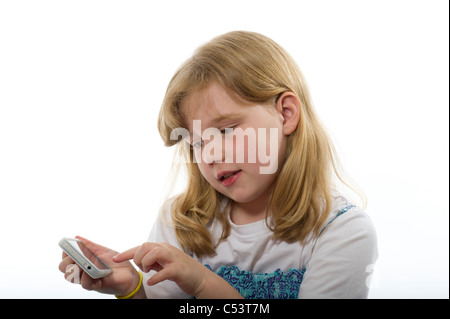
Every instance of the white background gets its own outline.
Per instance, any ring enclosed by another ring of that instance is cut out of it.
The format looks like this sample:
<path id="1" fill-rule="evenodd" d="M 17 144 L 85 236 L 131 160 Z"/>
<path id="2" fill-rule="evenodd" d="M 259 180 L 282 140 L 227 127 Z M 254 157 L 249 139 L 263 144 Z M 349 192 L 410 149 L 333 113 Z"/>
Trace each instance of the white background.
<path id="1" fill-rule="evenodd" d="M 62 253 L 56 243 L 61 237 L 80 235 L 120 251 L 145 242 L 166 190 L 173 150 L 164 147 L 156 128 L 157 115 L 168 81 L 181 63 L 190 56 L 195 48 L 217 35 L 233 30 L 250 30 L 267 35 L 287 49 L 299 64 L 309 84 L 316 109 L 336 143 L 344 167 L 365 191 L 368 198 L 368 211 L 378 230 L 380 256 L 370 298 L 449 298 L 449 292 L 449 194 L 449 55 L 448 0 L 332 1 L 234 1 L 0 1 L 0 298 L 110 298 L 66 282 L 57 268 Z"/>

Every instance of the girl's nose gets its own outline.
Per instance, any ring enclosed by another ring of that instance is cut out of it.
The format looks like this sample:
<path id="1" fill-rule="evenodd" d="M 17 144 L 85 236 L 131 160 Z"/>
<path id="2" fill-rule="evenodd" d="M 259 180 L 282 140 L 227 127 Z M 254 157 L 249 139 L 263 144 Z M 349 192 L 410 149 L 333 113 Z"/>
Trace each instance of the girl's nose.
<path id="1" fill-rule="evenodd" d="M 218 163 L 222 163 L 224 160 L 224 151 L 223 146 L 222 139 L 218 139 L 214 138 L 206 143 L 205 144 L 202 150 L 202 160 L 206 163 L 212 165 Z"/>

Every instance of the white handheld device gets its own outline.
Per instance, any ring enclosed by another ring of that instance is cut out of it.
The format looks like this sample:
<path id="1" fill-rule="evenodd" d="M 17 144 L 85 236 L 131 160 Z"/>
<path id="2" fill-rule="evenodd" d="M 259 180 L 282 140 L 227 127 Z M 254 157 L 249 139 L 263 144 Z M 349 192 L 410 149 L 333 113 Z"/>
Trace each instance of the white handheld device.
<path id="1" fill-rule="evenodd" d="M 109 266 L 86 247 L 80 240 L 71 238 L 62 238 L 59 242 L 59 246 L 65 251 L 70 258 L 74 261 L 90 276 L 95 279 L 102 278 L 110 274 L 112 270 Z"/>

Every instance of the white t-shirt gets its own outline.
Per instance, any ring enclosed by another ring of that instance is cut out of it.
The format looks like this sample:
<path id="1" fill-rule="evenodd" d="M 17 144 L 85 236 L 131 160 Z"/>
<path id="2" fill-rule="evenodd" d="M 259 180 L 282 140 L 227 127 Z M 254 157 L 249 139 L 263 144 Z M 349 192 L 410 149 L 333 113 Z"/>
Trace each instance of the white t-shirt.
<path id="1" fill-rule="evenodd" d="M 246 298 L 366 298 L 368 294 L 368 278 L 377 258 L 377 244 L 376 233 L 370 218 L 365 212 L 351 204 L 344 197 L 334 197 L 331 212 L 319 236 L 310 238 L 303 246 L 300 242 L 290 243 L 272 239 L 272 234 L 264 220 L 244 225 L 236 225 L 229 219 L 231 227 L 229 237 L 220 243 L 216 249 L 217 254 L 212 257 L 200 257 L 193 255 L 192 257 L 225 279 Z M 181 249 L 171 223 L 170 206 L 172 201 L 168 201 L 162 208 L 148 240 L 152 242 L 166 242 Z M 145 284 L 145 288 L 148 298 L 191 298 L 170 281 L 165 281 L 151 287 Z M 214 239 L 219 239 L 222 230 L 220 222 L 214 221 L 209 227 Z M 144 283 L 154 272 L 144 274 Z"/>

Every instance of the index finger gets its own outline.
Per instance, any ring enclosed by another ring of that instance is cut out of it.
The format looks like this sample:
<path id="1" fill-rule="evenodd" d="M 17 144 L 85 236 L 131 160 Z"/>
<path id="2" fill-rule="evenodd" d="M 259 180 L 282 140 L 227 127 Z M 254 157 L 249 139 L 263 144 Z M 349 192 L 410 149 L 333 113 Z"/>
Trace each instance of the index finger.
<path id="1" fill-rule="evenodd" d="M 122 261 L 130 260 L 134 258 L 135 254 L 140 247 L 141 246 L 137 246 L 133 248 L 132 248 L 121 253 L 113 257 L 113 261 L 117 263 L 124 262 Z"/>

